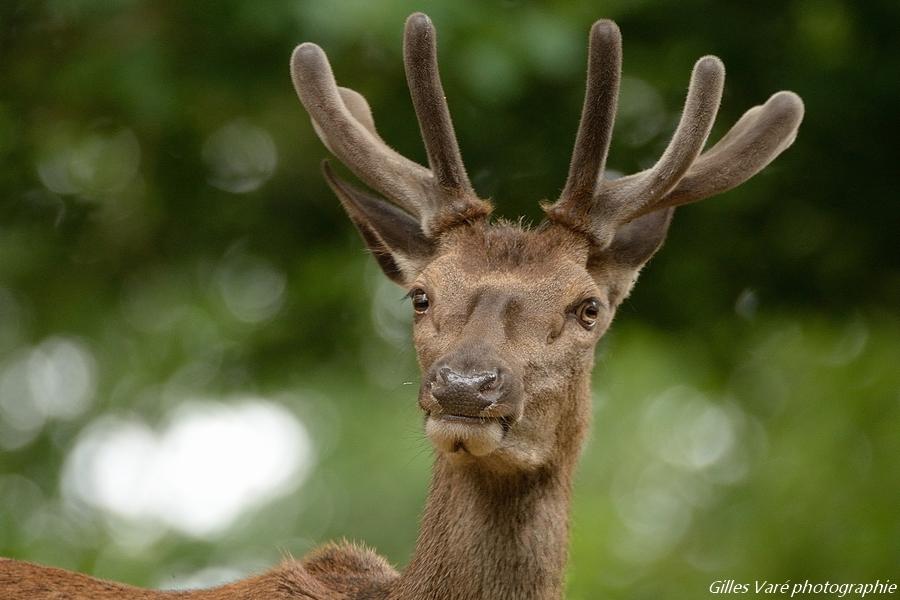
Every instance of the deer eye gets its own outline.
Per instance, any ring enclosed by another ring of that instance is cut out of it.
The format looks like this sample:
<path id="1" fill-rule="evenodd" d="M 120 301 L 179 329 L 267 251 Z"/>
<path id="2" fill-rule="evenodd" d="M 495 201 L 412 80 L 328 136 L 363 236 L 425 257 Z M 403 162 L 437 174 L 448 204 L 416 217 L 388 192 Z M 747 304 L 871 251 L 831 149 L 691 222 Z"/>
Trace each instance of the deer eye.
<path id="1" fill-rule="evenodd" d="M 416 288 L 410 294 L 414 310 L 418 314 L 424 314 L 428 309 L 430 305 L 429 299 L 425 291 L 420 288 Z"/>
<path id="2" fill-rule="evenodd" d="M 575 314 L 581 324 L 584 328 L 589 330 L 593 328 L 599 318 L 601 305 L 599 300 L 595 298 L 590 298 L 581 302 L 575 310 Z"/>

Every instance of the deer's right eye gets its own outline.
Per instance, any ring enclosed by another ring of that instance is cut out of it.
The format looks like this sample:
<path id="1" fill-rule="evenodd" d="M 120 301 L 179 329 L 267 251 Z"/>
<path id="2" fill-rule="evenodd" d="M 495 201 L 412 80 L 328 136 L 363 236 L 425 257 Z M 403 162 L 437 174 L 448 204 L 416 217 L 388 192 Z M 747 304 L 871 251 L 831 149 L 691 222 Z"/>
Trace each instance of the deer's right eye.
<path id="1" fill-rule="evenodd" d="M 421 289 L 414 289 L 410 295 L 412 299 L 413 308 L 417 314 L 424 314 L 428 310 L 430 303 L 427 295 L 425 291 Z"/>

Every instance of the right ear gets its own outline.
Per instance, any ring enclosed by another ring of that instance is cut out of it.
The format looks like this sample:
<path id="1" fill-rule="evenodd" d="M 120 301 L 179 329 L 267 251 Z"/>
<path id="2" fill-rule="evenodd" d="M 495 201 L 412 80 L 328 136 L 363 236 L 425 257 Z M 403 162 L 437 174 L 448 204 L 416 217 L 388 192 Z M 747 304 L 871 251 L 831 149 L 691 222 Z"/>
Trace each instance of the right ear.
<path id="1" fill-rule="evenodd" d="M 408 213 L 388 202 L 356 187 L 336 176 L 326 159 L 322 164 L 324 178 L 335 193 L 384 273 L 391 279 L 402 286 L 409 285 L 415 277 L 432 259 L 435 247 L 434 242 L 425 235 L 418 220 Z"/>

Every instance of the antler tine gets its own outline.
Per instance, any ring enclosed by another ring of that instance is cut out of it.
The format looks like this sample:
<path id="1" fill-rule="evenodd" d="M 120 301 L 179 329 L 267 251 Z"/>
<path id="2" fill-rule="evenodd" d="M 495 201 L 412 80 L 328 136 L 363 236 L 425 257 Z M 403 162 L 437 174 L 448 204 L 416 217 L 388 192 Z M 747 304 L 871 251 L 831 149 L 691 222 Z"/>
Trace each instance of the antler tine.
<path id="1" fill-rule="evenodd" d="M 361 125 L 380 142 L 384 143 L 376 129 L 370 107 L 364 97 L 360 94 L 349 88 L 343 87 L 338 87 L 339 94 L 345 106 L 355 120 Z M 313 119 L 311 123 L 317 135 L 326 147 L 334 154 L 334 151 L 330 145 L 324 131 L 321 128 Z"/>
<path id="2" fill-rule="evenodd" d="M 429 186 L 431 175 L 427 169 L 392 150 L 375 133 L 367 103 L 361 112 L 359 100 L 365 100 L 354 92 L 342 94 L 336 83 L 329 63 L 323 49 L 312 43 L 304 43 L 296 48 L 291 59 L 291 75 L 298 97 L 309 113 L 317 130 L 327 147 L 363 181 L 409 212 L 422 217 L 430 216 L 430 207 L 425 204 L 430 196 L 424 192 Z M 348 99 L 360 117 L 356 119 L 346 103 Z M 361 117 L 368 114 L 367 120 Z"/>
<path id="3" fill-rule="evenodd" d="M 378 141 L 384 143 L 376 129 L 372 113 L 368 103 L 363 95 L 349 88 L 343 87 L 338 88 L 342 100 L 345 106 L 357 122 L 364 126 Z"/>
<path id="4" fill-rule="evenodd" d="M 789 90 L 774 93 L 765 104 L 754 107 L 746 112 L 722 139 L 698 158 L 675 188 L 658 203 L 656 207 L 681 205 L 700 200 L 736 187 L 760 171 L 793 143 L 804 114 L 804 105 L 799 96 Z"/>
<path id="5" fill-rule="evenodd" d="M 602 177 L 610 143 L 617 106 L 621 69 L 621 36 L 619 28 L 613 21 L 604 19 L 596 21 L 591 29 L 588 53 L 587 81 L 582 113 L 571 160 L 568 177 L 558 205 L 566 205 L 573 211 L 583 206 L 585 211 L 590 208 L 590 199 L 594 194 L 598 179 Z"/>
<path id="6" fill-rule="evenodd" d="M 583 113 L 566 187 L 560 200 L 547 209 L 548 217 L 586 234 L 601 248 L 607 247 L 620 226 L 645 213 L 674 188 L 696 160 L 708 137 L 717 113 L 724 85 L 724 66 L 717 57 L 707 56 L 698 60 L 694 67 L 683 112 L 673 137 L 662 156 L 653 167 L 639 173 L 613 180 L 604 180 L 601 173 L 608 148 L 615 111 L 620 59 L 620 42 L 618 28 L 612 23 L 600 21 L 592 27 L 588 85 Z M 603 73 L 608 84 L 602 86 L 597 77 Z M 590 200 L 586 200 L 587 190 L 593 191 Z"/>
<path id="7" fill-rule="evenodd" d="M 595 216 L 617 224 L 628 221 L 643 212 L 675 187 L 700 154 L 712 128 L 722 95 L 725 73 L 723 64 L 717 57 L 707 56 L 698 60 L 694 67 L 682 116 L 671 141 L 657 163 L 651 169 L 620 179 L 601 183 L 595 203 Z"/>
<path id="8" fill-rule="evenodd" d="M 404 63 L 408 85 L 426 149 L 430 167 L 440 188 L 458 195 L 475 195 L 466 174 L 440 79 L 437 59 L 436 32 L 429 17 L 422 13 L 414 13 L 406 20 L 404 44 Z"/>

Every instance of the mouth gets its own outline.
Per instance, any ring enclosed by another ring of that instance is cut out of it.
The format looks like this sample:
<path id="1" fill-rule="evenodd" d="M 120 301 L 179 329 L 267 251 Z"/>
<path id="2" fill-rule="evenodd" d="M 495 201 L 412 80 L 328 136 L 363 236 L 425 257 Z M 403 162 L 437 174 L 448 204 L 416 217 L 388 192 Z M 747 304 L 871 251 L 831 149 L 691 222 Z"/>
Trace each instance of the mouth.
<path id="1" fill-rule="evenodd" d="M 510 420 L 505 417 L 482 417 L 465 415 L 447 414 L 440 414 L 436 415 L 428 413 L 428 418 L 433 418 L 449 422 L 466 423 L 478 425 L 482 425 L 494 421 L 500 424 L 504 434 L 508 432 L 511 426 Z"/>
<path id="2" fill-rule="evenodd" d="M 508 419 L 495 417 L 478 417 L 426 412 L 425 429 L 427 435 L 438 450 L 451 455 L 469 455 L 477 457 L 488 455 L 500 447 L 511 425 Z"/>

